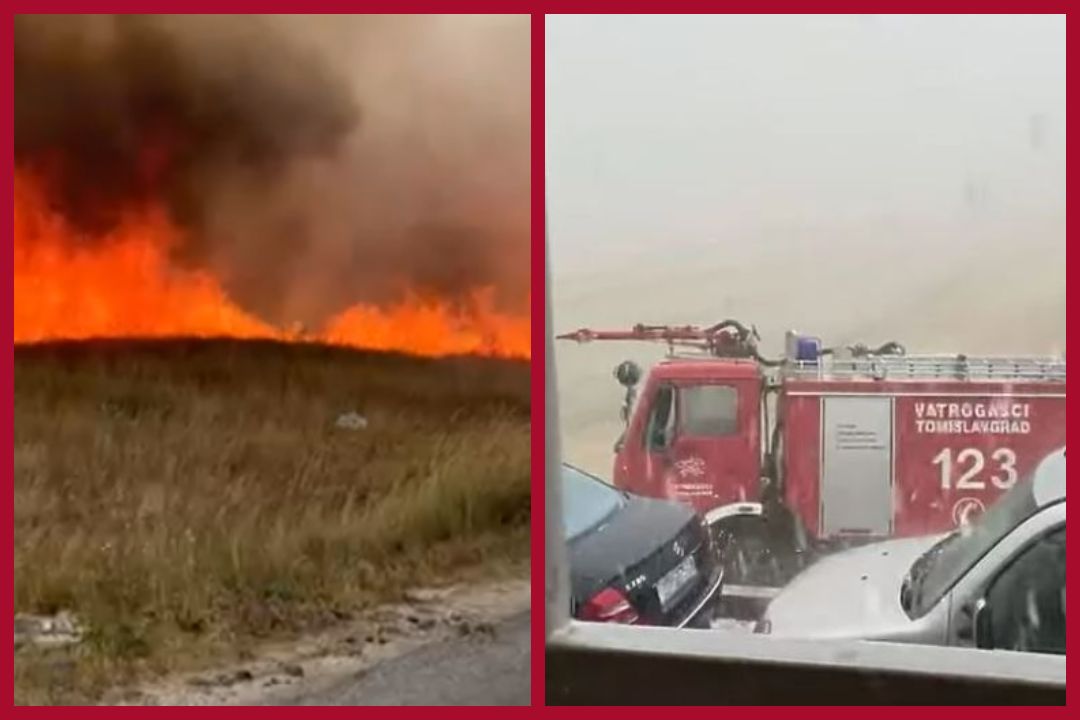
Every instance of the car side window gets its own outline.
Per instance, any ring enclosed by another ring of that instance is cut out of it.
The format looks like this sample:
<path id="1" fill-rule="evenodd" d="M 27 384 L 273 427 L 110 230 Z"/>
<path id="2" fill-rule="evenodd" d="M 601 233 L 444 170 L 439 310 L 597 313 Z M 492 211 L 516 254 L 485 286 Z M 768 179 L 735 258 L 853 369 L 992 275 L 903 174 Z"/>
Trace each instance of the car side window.
<path id="1" fill-rule="evenodd" d="M 673 435 L 675 418 L 675 392 L 673 387 L 669 385 L 660 387 L 656 393 L 646 430 L 645 445 L 650 450 L 657 450 L 665 448 L 670 444 Z"/>
<path id="2" fill-rule="evenodd" d="M 992 648 L 1058 654 L 1065 654 L 1066 630 L 1065 606 L 1066 544 L 1065 530 L 1061 529 L 1038 540 L 996 577 L 987 594 L 990 636 L 988 645 Z"/>

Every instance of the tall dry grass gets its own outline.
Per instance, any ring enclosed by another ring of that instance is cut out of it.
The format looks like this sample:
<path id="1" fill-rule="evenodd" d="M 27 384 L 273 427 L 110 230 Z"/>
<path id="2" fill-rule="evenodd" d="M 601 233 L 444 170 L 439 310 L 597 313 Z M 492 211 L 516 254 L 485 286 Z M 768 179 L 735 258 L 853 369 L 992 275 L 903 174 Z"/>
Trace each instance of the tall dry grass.
<path id="1" fill-rule="evenodd" d="M 33 612 L 73 611 L 88 625 L 87 639 L 74 651 L 16 653 L 16 683 L 19 702 L 65 702 L 93 698 L 106 684 L 242 651 L 254 641 L 332 621 L 373 602 L 396 597 L 411 585 L 523 567 L 528 555 L 529 483 L 529 375 L 526 363 L 463 358 L 431 361 L 302 345 L 216 341 L 69 344 L 15 349 L 15 610 Z M 365 430 L 338 429 L 336 418 L 354 410 L 369 420 Z"/>

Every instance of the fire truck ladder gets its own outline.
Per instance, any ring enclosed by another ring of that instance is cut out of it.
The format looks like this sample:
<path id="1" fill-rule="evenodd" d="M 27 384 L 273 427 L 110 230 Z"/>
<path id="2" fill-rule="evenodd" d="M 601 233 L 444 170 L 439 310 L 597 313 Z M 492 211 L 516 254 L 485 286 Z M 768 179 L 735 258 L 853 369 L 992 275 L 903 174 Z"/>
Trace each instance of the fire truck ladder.
<path id="1" fill-rule="evenodd" d="M 587 343 L 597 341 L 640 341 L 665 343 L 672 358 L 683 350 L 720 358 L 752 358 L 767 367 L 782 367 L 783 376 L 806 379 L 946 380 L 1023 381 L 1065 382 L 1065 359 L 1056 357 L 1038 357 L 947 355 L 910 355 L 897 343 L 888 343 L 875 350 L 859 345 L 842 348 L 819 348 L 819 358 L 807 360 L 790 357 L 779 360 L 767 359 L 759 353 L 757 344 L 760 339 L 756 328 L 732 319 L 707 327 L 690 325 L 676 326 L 638 324 L 627 330 L 594 330 L 585 328 L 559 335 L 556 339 Z"/>
<path id="2" fill-rule="evenodd" d="M 1010 357 L 1006 356 L 926 355 L 892 356 L 887 355 L 851 358 L 830 357 L 815 361 L 792 362 L 785 369 L 786 376 L 804 379 L 954 380 L 1065 382 L 1065 360 L 1052 357 Z"/>

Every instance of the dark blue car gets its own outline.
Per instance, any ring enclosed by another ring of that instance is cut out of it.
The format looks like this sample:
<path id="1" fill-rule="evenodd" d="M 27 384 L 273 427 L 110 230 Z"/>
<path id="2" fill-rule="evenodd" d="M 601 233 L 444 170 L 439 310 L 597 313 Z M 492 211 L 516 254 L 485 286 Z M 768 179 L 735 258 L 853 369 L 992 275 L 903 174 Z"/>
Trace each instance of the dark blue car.
<path id="1" fill-rule="evenodd" d="M 562 472 L 565 534 L 568 545 L 571 581 L 571 613 L 577 620 L 682 627 L 709 627 L 723 575 L 710 546 L 710 536 L 703 521 L 692 509 L 679 503 L 636 496 L 617 489 L 599 479 L 576 468 L 564 465 Z"/>

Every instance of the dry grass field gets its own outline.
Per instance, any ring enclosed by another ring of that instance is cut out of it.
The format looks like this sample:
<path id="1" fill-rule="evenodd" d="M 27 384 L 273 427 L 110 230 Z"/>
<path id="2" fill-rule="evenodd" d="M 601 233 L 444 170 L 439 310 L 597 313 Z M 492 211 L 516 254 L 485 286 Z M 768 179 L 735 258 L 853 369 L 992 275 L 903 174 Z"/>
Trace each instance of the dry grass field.
<path id="1" fill-rule="evenodd" d="M 64 650 L 20 649 L 14 658 L 17 704 L 92 702 L 108 685 L 245 653 L 255 643 L 325 625 L 374 603 L 399 598 L 410 587 L 454 579 L 527 572 L 530 501 L 529 364 L 476 358 L 426 360 L 300 344 L 181 340 L 173 341 L 110 341 L 16 347 L 14 384 L 15 612 L 72 612 L 87 629 L 82 643 Z M 352 411 L 367 419 L 365 428 L 339 428 L 337 418 Z"/>

